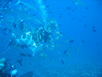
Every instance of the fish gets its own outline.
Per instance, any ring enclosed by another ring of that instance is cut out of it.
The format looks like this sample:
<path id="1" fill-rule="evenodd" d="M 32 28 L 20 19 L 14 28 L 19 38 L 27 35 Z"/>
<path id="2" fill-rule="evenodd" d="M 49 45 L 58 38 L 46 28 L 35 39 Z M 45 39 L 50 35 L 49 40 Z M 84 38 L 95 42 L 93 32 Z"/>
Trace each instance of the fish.
<path id="1" fill-rule="evenodd" d="M 63 55 L 70 56 L 66 50 L 62 53 L 65 54 Z"/>
<path id="2" fill-rule="evenodd" d="M 83 40 L 80 41 L 83 43 L 85 43 L 85 41 Z"/>
<path id="3" fill-rule="evenodd" d="M 32 57 L 32 55 L 28 54 L 27 55 L 28 57 Z"/>
<path id="4" fill-rule="evenodd" d="M 92 26 L 92 29 L 95 29 L 95 26 Z"/>
<path id="5" fill-rule="evenodd" d="M 22 60 L 17 60 L 17 61 L 22 67 Z"/>
<path id="6" fill-rule="evenodd" d="M 71 39 L 69 42 L 69 43 L 73 43 L 75 41 Z"/>
<path id="7" fill-rule="evenodd" d="M 93 31 L 94 32 L 96 32 L 95 28 Z"/>
<path id="8" fill-rule="evenodd" d="M 86 7 L 84 8 L 87 10 L 90 8 Z"/>
<path id="9" fill-rule="evenodd" d="M 27 56 L 23 53 L 19 53 L 20 55 L 21 56 L 25 56 L 23 57 Z"/>
<path id="10" fill-rule="evenodd" d="M 13 28 L 17 28 L 16 24 L 14 22 L 13 24 Z"/>
<path id="11" fill-rule="evenodd" d="M 61 59 L 61 63 L 64 64 L 64 61 L 62 60 Z"/>
<path id="12" fill-rule="evenodd" d="M 88 27 L 86 26 L 88 25 L 84 25 L 84 28 Z"/>
<path id="13" fill-rule="evenodd" d="M 68 10 L 72 8 L 71 7 L 67 7 Z"/>
<path id="14" fill-rule="evenodd" d="M 96 32 L 95 26 L 92 27 L 93 32 Z"/>
<path id="15" fill-rule="evenodd" d="M 49 8 L 51 6 L 47 5 L 46 4 L 46 8 Z"/>
<path id="16" fill-rule="evenodd" d="M 63 54 L 66 54 L 67 53 L 66 49 Z"/>
<path id="17" fill-rule="evenodd" d="M 59 17 L 60 18 L 62 18 L 61 14 Z"/>
<path id="18" fill-rule="evenodd" d="M 6 31 L 7 29 L 8 28 L 4 27 L 3 26 L 2 31 Z"/>

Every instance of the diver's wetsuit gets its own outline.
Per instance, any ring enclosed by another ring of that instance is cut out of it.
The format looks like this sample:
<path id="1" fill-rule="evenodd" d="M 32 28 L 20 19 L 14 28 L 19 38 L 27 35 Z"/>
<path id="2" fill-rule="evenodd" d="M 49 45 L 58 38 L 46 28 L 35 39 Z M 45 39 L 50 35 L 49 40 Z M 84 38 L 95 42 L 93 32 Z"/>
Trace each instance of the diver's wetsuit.
<path id="1" fill-rule="evenodd" d="M 11 75 L 7 73 L 2 73 L 4 72 L 0 71 L 0 77 L 11 77 Z"/>
<path id="2" fill-rule="evenodd" d="M 10 72 L 13 70 L 13 68 L 11 67 L 11 64 L 7 64 L 2 70 L 0 70 L 0 77 L 16 77 L 16 75 L 12 76 Z M 15 69 L 15 68 L 14 69 Z"/>
<path id="3" fill-rule="evenodd" d="M 43 40 L 44 42 L 48 42 L 49 39 L 50 41 L 50 36 L 49 38 L 50 33 L 49 33 L 43 28 L 39 31 L 39 35 L 42 37 L 38 39 L 41 41 Z"/>
<path id="4" fill-rule="evenodd" d="M 42 39 L 41 37 L 42 40 L 43 38 L 44 42 L 48 42 L 49 39 L 50 41 L 49 35 L 51 34 L 46 31 L 45 30 L 43 34 L 41 34 Z"/>

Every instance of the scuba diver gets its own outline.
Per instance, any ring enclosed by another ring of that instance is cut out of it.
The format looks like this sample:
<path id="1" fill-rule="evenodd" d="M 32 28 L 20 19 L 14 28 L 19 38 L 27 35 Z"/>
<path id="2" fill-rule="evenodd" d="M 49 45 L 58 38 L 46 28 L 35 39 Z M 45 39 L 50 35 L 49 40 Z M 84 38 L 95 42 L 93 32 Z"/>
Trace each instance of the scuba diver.
<path id="1" fill-rule="evenodd" d="M 0 77 L 16 77 L 17 75 L 17 70 L 14 65 L 12 65 L 6 62 L 8 61 L 4 58 L 1 58 L 0 61 Z"/>
<path id="2" fill-rule="evenodd" d="M 41 42 L 42 41 L 46 43 L 47 42 L 50 40 L 50 36 L 49 38 L 50 34 L 50 33 L 46 31 L 43 27 L 41 27 L 38 32 L 39 41 Z"/>

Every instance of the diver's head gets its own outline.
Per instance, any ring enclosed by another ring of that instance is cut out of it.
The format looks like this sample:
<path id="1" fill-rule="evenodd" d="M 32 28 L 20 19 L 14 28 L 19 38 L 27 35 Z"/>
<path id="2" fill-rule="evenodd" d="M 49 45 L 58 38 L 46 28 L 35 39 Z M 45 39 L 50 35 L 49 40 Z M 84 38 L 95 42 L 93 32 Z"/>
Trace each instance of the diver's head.
<path id="1" fill-rule="evenodd" d="M 11 65 L 11 68 L 10 73 L 12 77 L 17 75 L 18 72 L 14 65 Z"/>

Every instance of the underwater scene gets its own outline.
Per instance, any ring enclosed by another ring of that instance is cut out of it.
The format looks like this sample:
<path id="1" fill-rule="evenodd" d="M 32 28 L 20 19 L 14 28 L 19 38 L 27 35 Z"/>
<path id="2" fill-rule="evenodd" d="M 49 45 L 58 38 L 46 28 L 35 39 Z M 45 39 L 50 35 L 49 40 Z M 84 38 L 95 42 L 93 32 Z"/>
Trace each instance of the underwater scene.
<path id="1" fill-rule="evenodd" d="M 102 0 L 0 0 L 0 77 L 102 77 Z"/>

